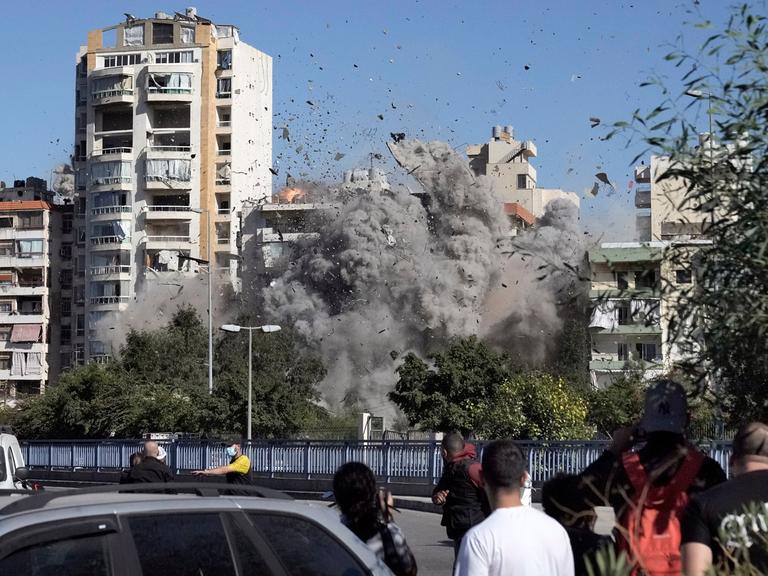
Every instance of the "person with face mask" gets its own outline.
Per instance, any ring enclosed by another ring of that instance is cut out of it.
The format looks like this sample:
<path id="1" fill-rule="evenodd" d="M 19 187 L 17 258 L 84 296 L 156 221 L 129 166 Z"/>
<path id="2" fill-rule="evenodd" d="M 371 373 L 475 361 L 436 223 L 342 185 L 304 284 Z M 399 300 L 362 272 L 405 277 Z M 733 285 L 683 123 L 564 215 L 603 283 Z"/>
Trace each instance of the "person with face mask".
<path id="1" fill-rule="evenodd" d="M 231 484 L 248 485 L 252 484 L 252 475 L 250 459 L 242 453 L 240 444 L 234 443 L 226 448 L 226 454 L 230 459 L 229 464 L 210 469 L 193 471 L 192 475 L 213 476 L 225 476 L 227 483 Z"/>

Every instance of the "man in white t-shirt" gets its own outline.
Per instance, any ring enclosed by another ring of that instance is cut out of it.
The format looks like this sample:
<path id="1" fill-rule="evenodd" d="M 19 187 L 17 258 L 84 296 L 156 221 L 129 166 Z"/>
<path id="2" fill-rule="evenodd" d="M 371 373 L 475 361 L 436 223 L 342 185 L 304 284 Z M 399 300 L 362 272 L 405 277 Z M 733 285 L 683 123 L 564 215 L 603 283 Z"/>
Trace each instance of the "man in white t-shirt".
<path id="1" fill-rule="evenodd" d="M 569 538 L 564 528 L 556 521 L 536 509 L 521 505 L 521 491 L 526 481 L 526 459 L 520 448 L 513 441 L 502 440 L 493 442 L 485 448 L 482 459 L 482 474 L 485 489 L 493 512 L 487 519 L 472 528 L 463 538 L 455 568 L 455 576 L 574 576 L 574 563 Z"/>

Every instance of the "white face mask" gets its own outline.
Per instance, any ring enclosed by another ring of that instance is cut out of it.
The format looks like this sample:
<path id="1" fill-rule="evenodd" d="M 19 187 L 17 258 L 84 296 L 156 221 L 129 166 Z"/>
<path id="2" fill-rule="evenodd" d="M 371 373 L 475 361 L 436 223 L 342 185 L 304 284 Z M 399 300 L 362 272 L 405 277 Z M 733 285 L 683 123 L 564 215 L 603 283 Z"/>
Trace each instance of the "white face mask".
<path id="1" fill-rule="evenodd" d="M 237 452 L 236 453 L 236 449 L 232 446 L 230 446 L 226 448 L 226 454 L 231 458 L 235 457 Z"/>

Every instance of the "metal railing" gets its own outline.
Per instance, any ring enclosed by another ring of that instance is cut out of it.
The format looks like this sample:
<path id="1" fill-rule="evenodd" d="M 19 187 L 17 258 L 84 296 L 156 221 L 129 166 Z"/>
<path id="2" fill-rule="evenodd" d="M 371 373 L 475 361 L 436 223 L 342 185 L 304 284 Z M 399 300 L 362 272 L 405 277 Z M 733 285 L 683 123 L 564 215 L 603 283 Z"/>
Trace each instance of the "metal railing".
<path id="1" fill-rule="evenodd" d="M 99 150 L 95 150 L 91 153 L 93 157 L 120 154 L 132 154 L 133 150 L 132 147 L 112 147 L 108 148 L 104 148 Z"/>
<path id="2" fill-rule="evenodd" d="M 163 152 L 191 152 L 191 145 L 162 145 L 150 144 L 148 148 L 152 151 Z"/>
<path id="3" fill-rule="evenodd" d="M 132 206 L 118 205 L 116 206 L 109 206 L 95 207 L 91 209 L 91 215 L 94 216 L 109 214 L 120 213 L 128 213 L 132 212 Z"/>
<path id="4" fill-rule="evenodd" d="M 90 272 L 91 276 L 98 276 L 118 274 L 130 274 L 131 265 L 110 265 L 106 266 L 90 266 Z"/>
<path id="5" fill-rule="evenodd" d="M 93 99 L 96 100 L 112 97 L 119 96 L 133 96 L 133 89 L 113 89 L 109 90 L 94 91 L 92 94 Z"/>
<path id="6" fill-rule="evenodd" d="M 340 465 L 352 461 L 365 462 L 378 477 L 387 482 L 408 481 L 436 483 L 442 472 L 442 462 L 439 442 L 405 441 L 316 441 L 277 440 L 273 441 L 255 441 L 243 444 L 243 452 L 250 458 L 253 472 L 257 474 L 272 477 L 312 478 L 332 476 Z M 142 440 L 86 440 L 82 441 L 30 441 L 21 443 L 27 467 L 43 469 L 74 470 L 80 469 L 116 470 L 128 467 L 130 454 L 141 449 Z M 528 466 L 533 482 L 541 482 L 549 479 L 558 473 L 579 473 L 597 458 L 607 446 L 609 442 L 595 441 L 574 442 L 519 442 L 528 457 Z M 179 440 L 159 442 L 168 452 L 167 463 L 176 473 L 222 465 L 227 462 L 224 442 Z M 727 471 L 731 448 L 730 442 L 713 442 L 701 447 Z"/>
<path id="7" fill-rule="evenodd" d="M 218 178 L 214 181 L 216 185 L 230 185 L 231 183 L 231 179 L 227 178 Z"/>
<path id="8" fill-rule="evenodd" d="M 190 212 L 190 206 L 186 205 L 147 205 L 148 212 Z"/>
<path id="9" fill-rule="evenodd" d="M 126 296 L 94 296 L 89 299 L 91 305 L 110 305 L 115 304 L 126 303 L 130 302 L 130 297 Z"/>
<path id="10" fill-rule="evenodd" d="M 150 235 L 146 237 L 149 242 L 166 242 L 173 243 L 180 242 L 187 243 L 191 241 L 189 236 L 180 236 Z"/>
<path id="11" fill-rule="evenodd" d="M 217 121 L 217 122 L 216 126 L 220 128 L 232 127 L 231 126 L 231 121 Z"/>
<path id="12" fill-rule="evenodd" d="M 119 244 L 131 240 L 127 237 L 117 236 L 99 236 L 97 237 L 91 237 L 91 244 L 94 245 L 115 244 Z"/>
<path id="13" fill-rule="evenodd" d="M 147 92 L 150 94 L 192 94 L 192 87 L 165 87 L 151 86 L 147 88 Z"/>

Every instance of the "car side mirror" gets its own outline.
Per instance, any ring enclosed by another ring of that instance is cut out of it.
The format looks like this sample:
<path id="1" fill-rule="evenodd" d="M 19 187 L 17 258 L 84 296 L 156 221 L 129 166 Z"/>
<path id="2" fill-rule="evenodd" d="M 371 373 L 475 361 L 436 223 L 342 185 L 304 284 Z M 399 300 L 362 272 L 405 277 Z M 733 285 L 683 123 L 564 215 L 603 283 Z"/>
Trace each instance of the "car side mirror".
<path id="1" fill-rule="evenodd" d="M 23 482 L 29 479 L 29 469 L 25 467 L 19 467 L 15 469 L 14 476 L 14 480 Z"/>

